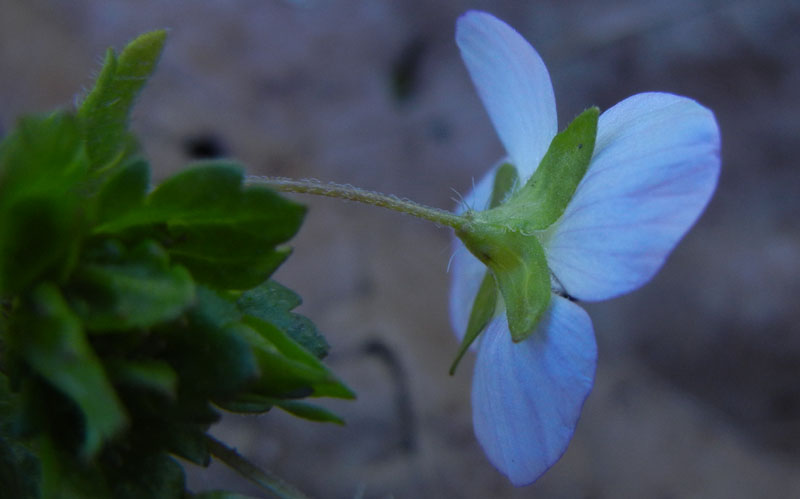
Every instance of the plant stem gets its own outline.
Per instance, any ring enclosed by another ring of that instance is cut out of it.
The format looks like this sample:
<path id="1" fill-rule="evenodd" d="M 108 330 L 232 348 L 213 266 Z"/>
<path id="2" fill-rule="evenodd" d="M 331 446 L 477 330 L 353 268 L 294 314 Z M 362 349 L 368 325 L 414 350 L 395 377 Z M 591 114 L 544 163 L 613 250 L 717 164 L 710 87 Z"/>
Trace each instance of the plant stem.
<path id="1" fill-rule="evenodd" d="M 264 185 L 279 191 L 301 193 L 350 200 L 381 207 L 427 220 L 441 226 L 447 226 L 457 230 L 462 229 L 468 221 L 463 216 L 444 210 L 427 206 L 408 200 L 352 186 L 333 183 L 325 183 L 315 180 L 295 180 L 286 178 L 253 176 L 247 176 L 246 183 Z"/>
<path id="2" fill-rule="evenodd" d="M 206 441 L 211 454 L 244 477 L 281 498 L 288 499 L 307 499 L 307 496 L 278 477 L 266 471 L 260 469 L 240 455 L 236 450 L 228 447 L 223 443 L 206 434 Z"/>

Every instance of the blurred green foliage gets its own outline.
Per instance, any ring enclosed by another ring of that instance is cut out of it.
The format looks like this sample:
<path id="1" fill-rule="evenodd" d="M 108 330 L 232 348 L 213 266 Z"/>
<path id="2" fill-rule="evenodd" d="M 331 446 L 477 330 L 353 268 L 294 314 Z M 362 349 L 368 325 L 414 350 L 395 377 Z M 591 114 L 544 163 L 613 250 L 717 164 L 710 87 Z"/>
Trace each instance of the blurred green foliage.
<path id="1" fill-rule="evenodd" d="M 321 362 L 329 347 L 310 320 L 293 312 L 301 298 L 269 278 L 290 253 L 284 245 L 299 230 L 306 209 L 261 186 L 244 186 L 242 168 L 227 161 L 197 163 L 150 190 L 150 168 L 128 127 L 131 106 L 157 64 L 166 36 L 160 30 L 135 39 L 118 56 L 110 49 L 95 86 L 77 110 L 23 118 L 0 144 L 0 478 L 4 496 L 19 498 L 83 497 L 100 498 L 187 497 L 182 467 L 174 456 L 205 466 L 211 458 L 206 431 L 220 418 L 220 410 L 259 414 L 276 407 L 309 420 L 342 423 L 335 414 L 303 400 L 308 397 L 355 397 Z M 241 497 L 217 490 L 196 497 Z"/>

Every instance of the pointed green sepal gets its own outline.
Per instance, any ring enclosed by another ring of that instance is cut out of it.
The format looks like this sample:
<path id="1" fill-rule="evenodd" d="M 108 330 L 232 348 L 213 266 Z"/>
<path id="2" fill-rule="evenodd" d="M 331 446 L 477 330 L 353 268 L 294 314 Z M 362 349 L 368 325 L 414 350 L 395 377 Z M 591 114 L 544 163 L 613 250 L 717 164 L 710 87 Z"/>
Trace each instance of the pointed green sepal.
<path id="1" fill-rule="evenodd" d="M 519 180 L 518 172 L 512 164 L 508 163 L 503 163 L 498 169 L 494 181 L 492 195 L 490 201 L 489 208 L 495 208 L 503 204 L 504 201 L 510 197 Z"/>
<path id="2" fill-rule="evenodd" d="M 488 271 L 485 275 L 475 299 L 470 315 L 466 332 L 462 340 L 455 358 L 449 370 L 449 375 L 454 375 L 460 361 L 471 345 L 488 324 L 494 315 L 497 303 L 497 290 L 493 276 Z"/>
<path id="3" fill-rule="evenodd" d="M 112 49 L 108 49 L 104 62 L 103 67 L 92 90 L 81 104 L 78 114 L 83 123 L 87 151 L 94 169 L 100 169 L 115 161 L 128 144 L 127 133 L 129 117 L 134 101 L 153 72 L 160 57 L 166 38 L 166 30 L 157 30 L 142 35 L 131 41 L 117 57 Z"/>
<path id="4" fill-rule="evenodd" d="M 513 341 L 518 342 L 522 341 L 532 334 L 542 315 L 548 306 L 551 292 L 549 271 L 543 249 L 535 237 L 487 225 L 476 225 L 456 233 L 473 254 L 489 267 L 494 276 L 505 305 L 509 326 Z"/>
<path id="5" fill-rule="evenodd" d="M 505 227 L 511 230 L 531 234 L 535 231 L 545 229 L 551 225 L 563 214 L 577 187 L 587 170 L 593 154 L 597 131 L 599 109 L 593 106 L 582 113 L 562 132 L 555 136 L 548 150 L 537 169 L 524 186 L 513 194 L 514 195 L 499 207 L 475 214 L 477 221 Z"/>
<path id="6" fill-rule="evenodd" d="M 497 304 L 497 288 L 493 277 L 488 271 L 484 276 L 473 304 L 468 322 L 467 329 L 458 350 L 455 358 L 449 370 L 449 375 L 454 375 L 459 363 L 474 341 L 485 328 L 494 315 Z M 516 168 L 511 163 L 503 163 L 497 170 L 494 180 L 492 195 L 490 201 L 489 208 L 494 208 L 501 205 L 511 194 L 517 185 L 519 180 Z"/>

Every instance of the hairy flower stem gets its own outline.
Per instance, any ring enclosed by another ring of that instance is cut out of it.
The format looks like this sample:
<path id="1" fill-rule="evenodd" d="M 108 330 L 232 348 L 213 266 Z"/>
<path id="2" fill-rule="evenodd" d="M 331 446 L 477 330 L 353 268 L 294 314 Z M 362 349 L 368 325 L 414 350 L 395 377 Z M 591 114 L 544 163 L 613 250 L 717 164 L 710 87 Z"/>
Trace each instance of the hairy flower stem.
<path id="1" fill-rule="evenodd" d="M 359 202 L 388 209 L 429 221 L 441 226 L 447 226 L 456 230 L 463 229 L 468 222 L 466 218 L 451 212 L 427 206 L 408 200 L 399 198 L 393 195 L 388 195 L 351 186 L 333 183 L 325 183 L 315 180 L 296 180 L 276 177 L 248 176 L 245 181 L 250 184 L 264 185 L 278 191 L 299 193 L 331 197 Z"/>

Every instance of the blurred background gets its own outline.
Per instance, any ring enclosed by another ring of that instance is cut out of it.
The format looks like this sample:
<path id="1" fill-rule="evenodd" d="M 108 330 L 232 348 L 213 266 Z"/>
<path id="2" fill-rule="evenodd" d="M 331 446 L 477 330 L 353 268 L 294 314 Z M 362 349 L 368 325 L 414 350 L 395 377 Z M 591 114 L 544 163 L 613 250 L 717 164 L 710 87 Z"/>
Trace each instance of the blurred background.
<path id="1" fill-rule="evenodd" d="M 135 110 L 134 123 L 159 178 L 181 169 L 191 158 L 222 155 L 239 159 L 251 173 L 351 183 L 448 209 L 504 153 L 463 66 L 453 39 L 455 18 L 470 8 L 484 9 L 509 22 L 535 46 L 550 69 L 562 127 L 590 104 L 605 109 L 633 93 L 655 90 L 690 96 L 715 111 L 722 132 L 723 166 L 718 190 L 706 212 L 652 283 L 625 298 L 586 306 L 593 318 L 600 352 L 597 380 L 567 454 L 540 481 L 516 490 L 487 461 L 473 435 L 470 410 L 471 356 L 452 378 L 446 372 L 458 345 L 450 330 L 447 308 L 450 232 L 396 213 L 325 199 L 301 198 L 310 208 L 293 256 L 275 277 L 300 293 L 306 301 L 299 311 L 313 319 L 333 346 L 327 363 L 360 395 L 356 402 L 322 402 L 347 418 L 347 427 L 318 425 L 275 412 L 259 417 L 228 417 L 214 432 L 260 466 L 276 472 L 312 496 L 324 498 L 443 497 L 724 498 L 795 497 L 800 487 L 800 177 L 796 157 L 800 143 L 800 2 L 793 0 L 606 0 L 543 1 L 391 0 L 240 0 L 176 1 L 4 0 L 0 6 L 0 134 L 21 114 L 70 104 L 91 82 L 107 46 L 120 47 L 142 31 L 165 27 L 172 31 L 159 70 Z M 188 464 L 190 484 L 195 491 L 223 487 L 258 495 L 257 489 L 217 464 L 207 473 Z"/>

